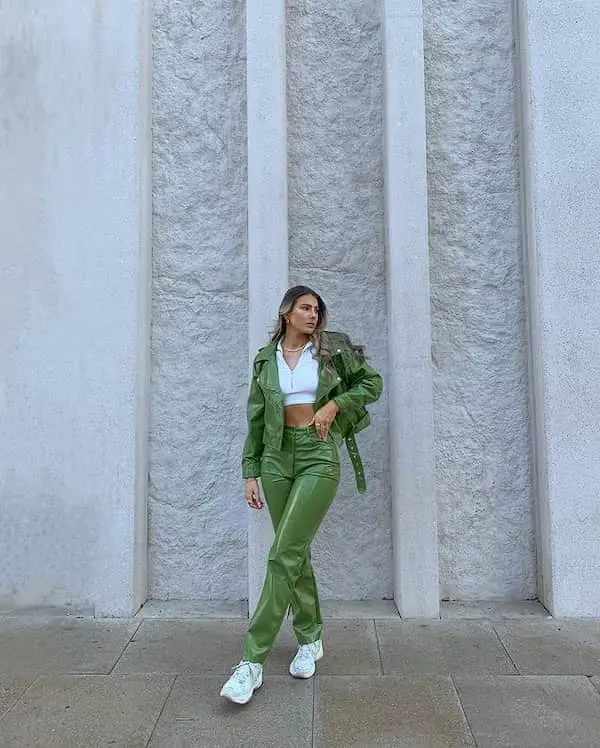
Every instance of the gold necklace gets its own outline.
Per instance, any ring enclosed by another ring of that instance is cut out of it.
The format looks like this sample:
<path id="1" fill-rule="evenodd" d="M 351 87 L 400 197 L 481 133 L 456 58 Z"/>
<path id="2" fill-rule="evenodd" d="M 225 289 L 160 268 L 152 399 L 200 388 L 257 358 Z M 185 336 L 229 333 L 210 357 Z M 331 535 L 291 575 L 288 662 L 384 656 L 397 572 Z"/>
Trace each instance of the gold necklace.
<path id="1" fill-rule="evenodd" d="M 296 352 L 303 349 L 304 347 L 304 345 L 294 348 L 285 347 L 282 342 L 282 347 L 284 351 L 289 352 Z"/>

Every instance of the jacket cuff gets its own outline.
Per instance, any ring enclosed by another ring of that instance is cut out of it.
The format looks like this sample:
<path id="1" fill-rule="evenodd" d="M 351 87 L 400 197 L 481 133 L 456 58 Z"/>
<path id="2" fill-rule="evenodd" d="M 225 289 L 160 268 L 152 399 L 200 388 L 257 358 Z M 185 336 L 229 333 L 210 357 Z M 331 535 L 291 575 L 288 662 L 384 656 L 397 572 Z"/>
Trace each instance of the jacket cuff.
<path id="1" fill-rule="evenodd" d="M 351 397 L 348 397 L 347 393 L 343 393 L 333 398 L 333 400 L 338 406 L 340 412 L 346 412 L 353 407 Z"/>
<path id="2" fill-rule="evenodd" d="M 261 470 L 260 469 L 260 461 L 252 460 L 248 460 L 243 462 L 242 469 L 242 478 L 253 478 L 260 477 Z"/>

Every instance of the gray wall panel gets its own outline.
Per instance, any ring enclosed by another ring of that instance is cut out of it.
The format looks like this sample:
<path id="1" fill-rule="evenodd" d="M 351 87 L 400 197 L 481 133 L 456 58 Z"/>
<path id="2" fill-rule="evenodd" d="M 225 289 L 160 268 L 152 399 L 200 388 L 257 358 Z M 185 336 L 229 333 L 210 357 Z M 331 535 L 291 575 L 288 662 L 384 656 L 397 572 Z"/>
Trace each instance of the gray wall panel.
<path id="1" fill-rule="evenodd" d="M 311 284 L 323 295 L 332 312 L 330 328 L 346 330 L 353 338 L 366 344 L 373 364 L 386 374 L 386 334 L 383 201 L 381 28 L 377 4 L 356 0 L 298 0 L 288 3 L 288 58 L 290 281 Z M 315 567 L 323 597 L 355 599 L 392 596 L 392 562 L 387 399 L 385 395 L 371 408 L 374 425 L 357 437 L 367 472 L 368 493 L 361 498 L 354 487 L 352 469 L 343 447 L 343 482 L 314 546 Z"/>
<path id="2" fill-rule="evenodd" d="M 240 468 L 240 451 L 245 428 L 245 401 L 247 390 L 246 130 L 245 121 L 245 15 L 237 0 L 199 4 L 189 0 L 157 0 L 154 5 L 154 250 L 150 496 L 150 596 L 157 598 L 190 598 L 239 599 L 247 597 L 246 511 Z"/>
<path id="3" fill-rule="evenodd" d="M 535 595 L 535 564 L 524 297 L 519 208 L 519 160 L 511 0 L 466 0 L 460 3 L 425 0 L 425 30 L 431 249 L 431 269 L 437 478 L 440 519 L 439 528 L 442 597 L 465 599 L 488 598 L 524 598 Z"/>

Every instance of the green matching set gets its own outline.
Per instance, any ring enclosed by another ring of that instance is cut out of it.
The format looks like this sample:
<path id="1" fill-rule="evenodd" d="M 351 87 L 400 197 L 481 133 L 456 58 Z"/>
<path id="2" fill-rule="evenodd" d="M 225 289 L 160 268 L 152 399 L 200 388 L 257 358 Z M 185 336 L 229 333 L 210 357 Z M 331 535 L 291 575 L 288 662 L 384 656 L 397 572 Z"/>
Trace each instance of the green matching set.
<path id="1" fill-rule="evenodd" d="M 243 660 L 264 663 L 290 606 L 292 611 L 294 632 L 300 645 L 320 640 L 323 625 L 316 582 L 311 563 L 310 545 L 335 496 L 340 478 L 339 445 L 345 440 L 354 470 L 358 491 L 366 491 L 364 471 L 354 436 L 371 422 L 365 405 L 379 399 L 383 386 L 382 378 L 351 345 L 347 335 L 324 330 L 321 345 L 329 351 L 331 364 L 319 356 L 319 376 L 315 412 L 332 399 L 340 408 L 325 439 L 320 439 L 313 426 L 294 427 L 284 426 L 284 402 L 280 387 L 276 355 L 276 341 L 260 349 L 255 359 L 248 400 L 248 434 L 243 448 L 242 471 L 244 478 L 260 477 L 266 502 L 276 536 L 269 552 L 264 585 L 245 638 Z"/>

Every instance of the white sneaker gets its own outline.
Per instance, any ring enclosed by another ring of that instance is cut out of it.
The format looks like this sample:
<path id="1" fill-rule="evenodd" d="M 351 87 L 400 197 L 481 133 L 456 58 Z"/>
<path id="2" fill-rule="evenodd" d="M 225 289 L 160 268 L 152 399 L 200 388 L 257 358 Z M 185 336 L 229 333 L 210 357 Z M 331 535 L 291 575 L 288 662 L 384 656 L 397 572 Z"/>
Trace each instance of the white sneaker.
<path id="1" fill-rule="evenodd" d="M 289 667 L 289 671 L 292 677 L 306 679 L 312 677 L 316 671 L 315 663 L 323 657 L 323 651 L 322 640 L 320 639 L 315 642 L 299 646 L 297 653 Z"/>
<path id="2" fill-rule="evenodd" d="M 231 676 L 224 685 L 220 693 L 220 695 L 237 704 L 246 704 L 252 698 L 254 691 L 262 686 L 263 682 L 263 668 L 261 664 L 242 660 L 233 668 L 233 672 Z"/>

